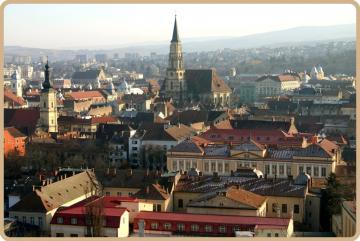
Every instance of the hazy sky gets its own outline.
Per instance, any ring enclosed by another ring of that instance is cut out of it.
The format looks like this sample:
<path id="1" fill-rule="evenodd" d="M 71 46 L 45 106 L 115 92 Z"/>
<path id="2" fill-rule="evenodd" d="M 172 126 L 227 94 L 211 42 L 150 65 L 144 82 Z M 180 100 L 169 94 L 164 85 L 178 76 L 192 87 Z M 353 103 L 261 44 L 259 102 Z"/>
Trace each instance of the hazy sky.
<path id="1" fill-rule="evenodd" d="M 77 4 L 10 4 L 5 7 L 5 45 L 16 45 L 29 47 L 52 48 L 81 48 L 102 46 L 127 45 L 145 42 L 170 41 L 173 27 L 174 13 L 177 15 L 180 38 L 210 37 L 217 36 L 241 36 L 250 34 L 290 28 L 300 26 L 320 26 L 356 23 L 356 11 L 354 6 L 349 4 L 270 4 L 163 4 L 85 4 L 81 5 Z"/>

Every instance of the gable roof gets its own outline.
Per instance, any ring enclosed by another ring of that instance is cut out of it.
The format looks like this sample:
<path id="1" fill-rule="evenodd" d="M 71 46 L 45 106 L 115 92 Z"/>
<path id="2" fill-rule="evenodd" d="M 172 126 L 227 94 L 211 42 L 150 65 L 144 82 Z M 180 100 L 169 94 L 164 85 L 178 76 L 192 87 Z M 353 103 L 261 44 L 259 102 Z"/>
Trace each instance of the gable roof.
<path id="1" fill-rule="evenodd" d="M 31 193 L 17 203 L 12 207 L 11 207 L 10 211 L 14 211 L 33 212 L 35 209 L 39 212 L 46 212 L 58 207 L 68 202 L 80 197 L 84 195 L 91 190 L 91 186 L 97 186 L 98 183 L 93 172 L 89 171 L 85 171 L 59 181 L 49 184 L 45 186 L 41 186 L 41 190 L 36 190 Z"/>
<path id="2" fill-rule="evenodd" d="M 326 158 L 330 158 L 335 154 L 328 151 L 323 148 L 318 144 L 312 144 L 304 148 L 299 148 L 294 154 L 294 156 L 301 157 L 315 157 Z"/>
<path id="3" fill-rule="evenodd" d="M 170 194 L 163 188 L 158 184 L 150 184 L 140 190 L 136 193 L 133 196 L 139 199 L 156 200 L 168 200 L 166 199 L 170 198 Z"/>
<path id="4" fill-rule="evenodd" d="M 181 123 L 187 125 L 194 123 L 203 122 L 212 122 L 225 113 L 227 112 L 223 111 L 207 111 L 189 110 L 185 110 L 183 111 L 177 111 L 173 113 L 173 115 L 167 117 L 166 119 L 171 121 L 170 122 L 173 124 Z"/>
<path id="5" fill-rule="evenodd" d="M 214 92 L 231 92 L 231 90 L 229 86 L 217 75 L 215 70 L 213 69 L 186 69 L 185 74 L 185 78 L 187 82 L 188 90 L 194 93 L 194 94 Z"/>
<path id="6" fill-rule="evenodd" d="M 194 142 L 191 140 L 185 140 L 167 151 L 170 152 L 181 152 L 198 153 L 202 153 L 203 151 L 203 149 Z"/>
<path id="7" fill-rule="evenodd" d="M 295 81 L 300 81 L 300 78 L 298 74 L 294 73 L 283 73 L 285 74 L 277 75 L 266 75 L 262 76 L 255 81 L 258 82 L 262 81 L 266 79 L 270 79 L 278 82 Z"/>

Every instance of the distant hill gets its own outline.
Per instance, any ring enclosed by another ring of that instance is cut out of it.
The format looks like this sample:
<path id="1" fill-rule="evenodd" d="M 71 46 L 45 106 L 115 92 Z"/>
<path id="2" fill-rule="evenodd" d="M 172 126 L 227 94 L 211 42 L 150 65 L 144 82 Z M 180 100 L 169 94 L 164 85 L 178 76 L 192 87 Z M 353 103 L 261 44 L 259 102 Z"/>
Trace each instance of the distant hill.
<path id="1" fill-rule="evenodd" d="M 278 47 L 288 45 L 295 45 L 313 42 L 327 41 L 350 40 L 354 41 L 356 37 L 356 24 L 345 24 L 347 25 L 321 26 L 298 27 L 284 30 L 255 34 L 239 37 L 220 37 L 217 40 L 216 37 L 206 38 L 201 38 L 183 39 L 183 48 L 184 52 L 204 51 L 210 51 L 227 48 L 234 49 L 259 47 L 263 46 L 274 47 Z M 31 48 L 16 46 L 5 46 L 5 55 L 29 55 L 36 58 L 42 55 L 47 55 L 51 58 L 56 59 L 71 59 L 76 54 L 85 53 L 89 54 L 100 53 L 105 53 L 111 55 L 116 52 L 122 55 L 127 52 L 137 52 L 143 55 L 147 55 L 154 51 L 160 54 L 166 54 L 169 50 L 169 42 L 157 42 L 149 44 L 145 43 L 141 45 L 117 48 L 99 47 L 93 49 L 79 50 L 61 50 L 47 49 Z"/>

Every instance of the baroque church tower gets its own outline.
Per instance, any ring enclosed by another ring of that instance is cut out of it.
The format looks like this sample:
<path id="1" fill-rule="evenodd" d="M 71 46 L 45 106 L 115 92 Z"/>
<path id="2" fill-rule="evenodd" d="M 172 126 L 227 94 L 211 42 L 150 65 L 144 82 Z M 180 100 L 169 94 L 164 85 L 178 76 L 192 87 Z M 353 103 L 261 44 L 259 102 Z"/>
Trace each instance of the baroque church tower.
<path id="1" fill-rule="evenodd" d="M 56 92 L 52 87 L 49 78 L 49 69 L 48 60 L 45 66 L 45 79 L 43 83 L 42 84 L 43 89 L 42 89 L 40 97 L 40 123 L 42 128 L 49 133 L 57 133 L 58 131 L 58 127 L 57 120 L 58 116 L 57 109 L 57 103 Z"/>
<path id="2" fill-rule="evenodd" d="M 178 32 L 176 16 L 175 15 L 175 19 L 172 38 L 170 46 L 169 60 L 168 65 L 166 72 L 166 77 L 164 83 L 162 87 L 162 91 L 164 96 L 173 98 L 174 102 L 180 105 L 183 103 L 187 89 L 186 80 L 185 82 L 184 75 L 185 73 L 183 57 L 182 46 L 179 36 Z"/>

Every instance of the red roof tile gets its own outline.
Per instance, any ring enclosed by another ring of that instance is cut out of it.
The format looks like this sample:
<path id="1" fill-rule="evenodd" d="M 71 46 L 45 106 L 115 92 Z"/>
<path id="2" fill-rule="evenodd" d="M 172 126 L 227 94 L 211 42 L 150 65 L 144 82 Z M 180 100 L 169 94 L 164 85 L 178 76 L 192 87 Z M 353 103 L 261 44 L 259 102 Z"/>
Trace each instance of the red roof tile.
<path id="1" fill-rule="evenodd" d="M 16 96 L 16 95 L 9 90 L 5 90 L 4 93 L 4 101 L 11 102 L 15 105 L 13 106 L 22 106 L 26 105 L 26 104 L 25 100 L 21 97 Z"/>
<path id="2" fill-rule="evenodd" d="M 102 94 L 98 91 L 94 90 L 96 91 L 84 91 L 72 92 L 69 94 L 72 99 L 77 100 L 83 99 L 96 98 L 104 98 Z"/>

